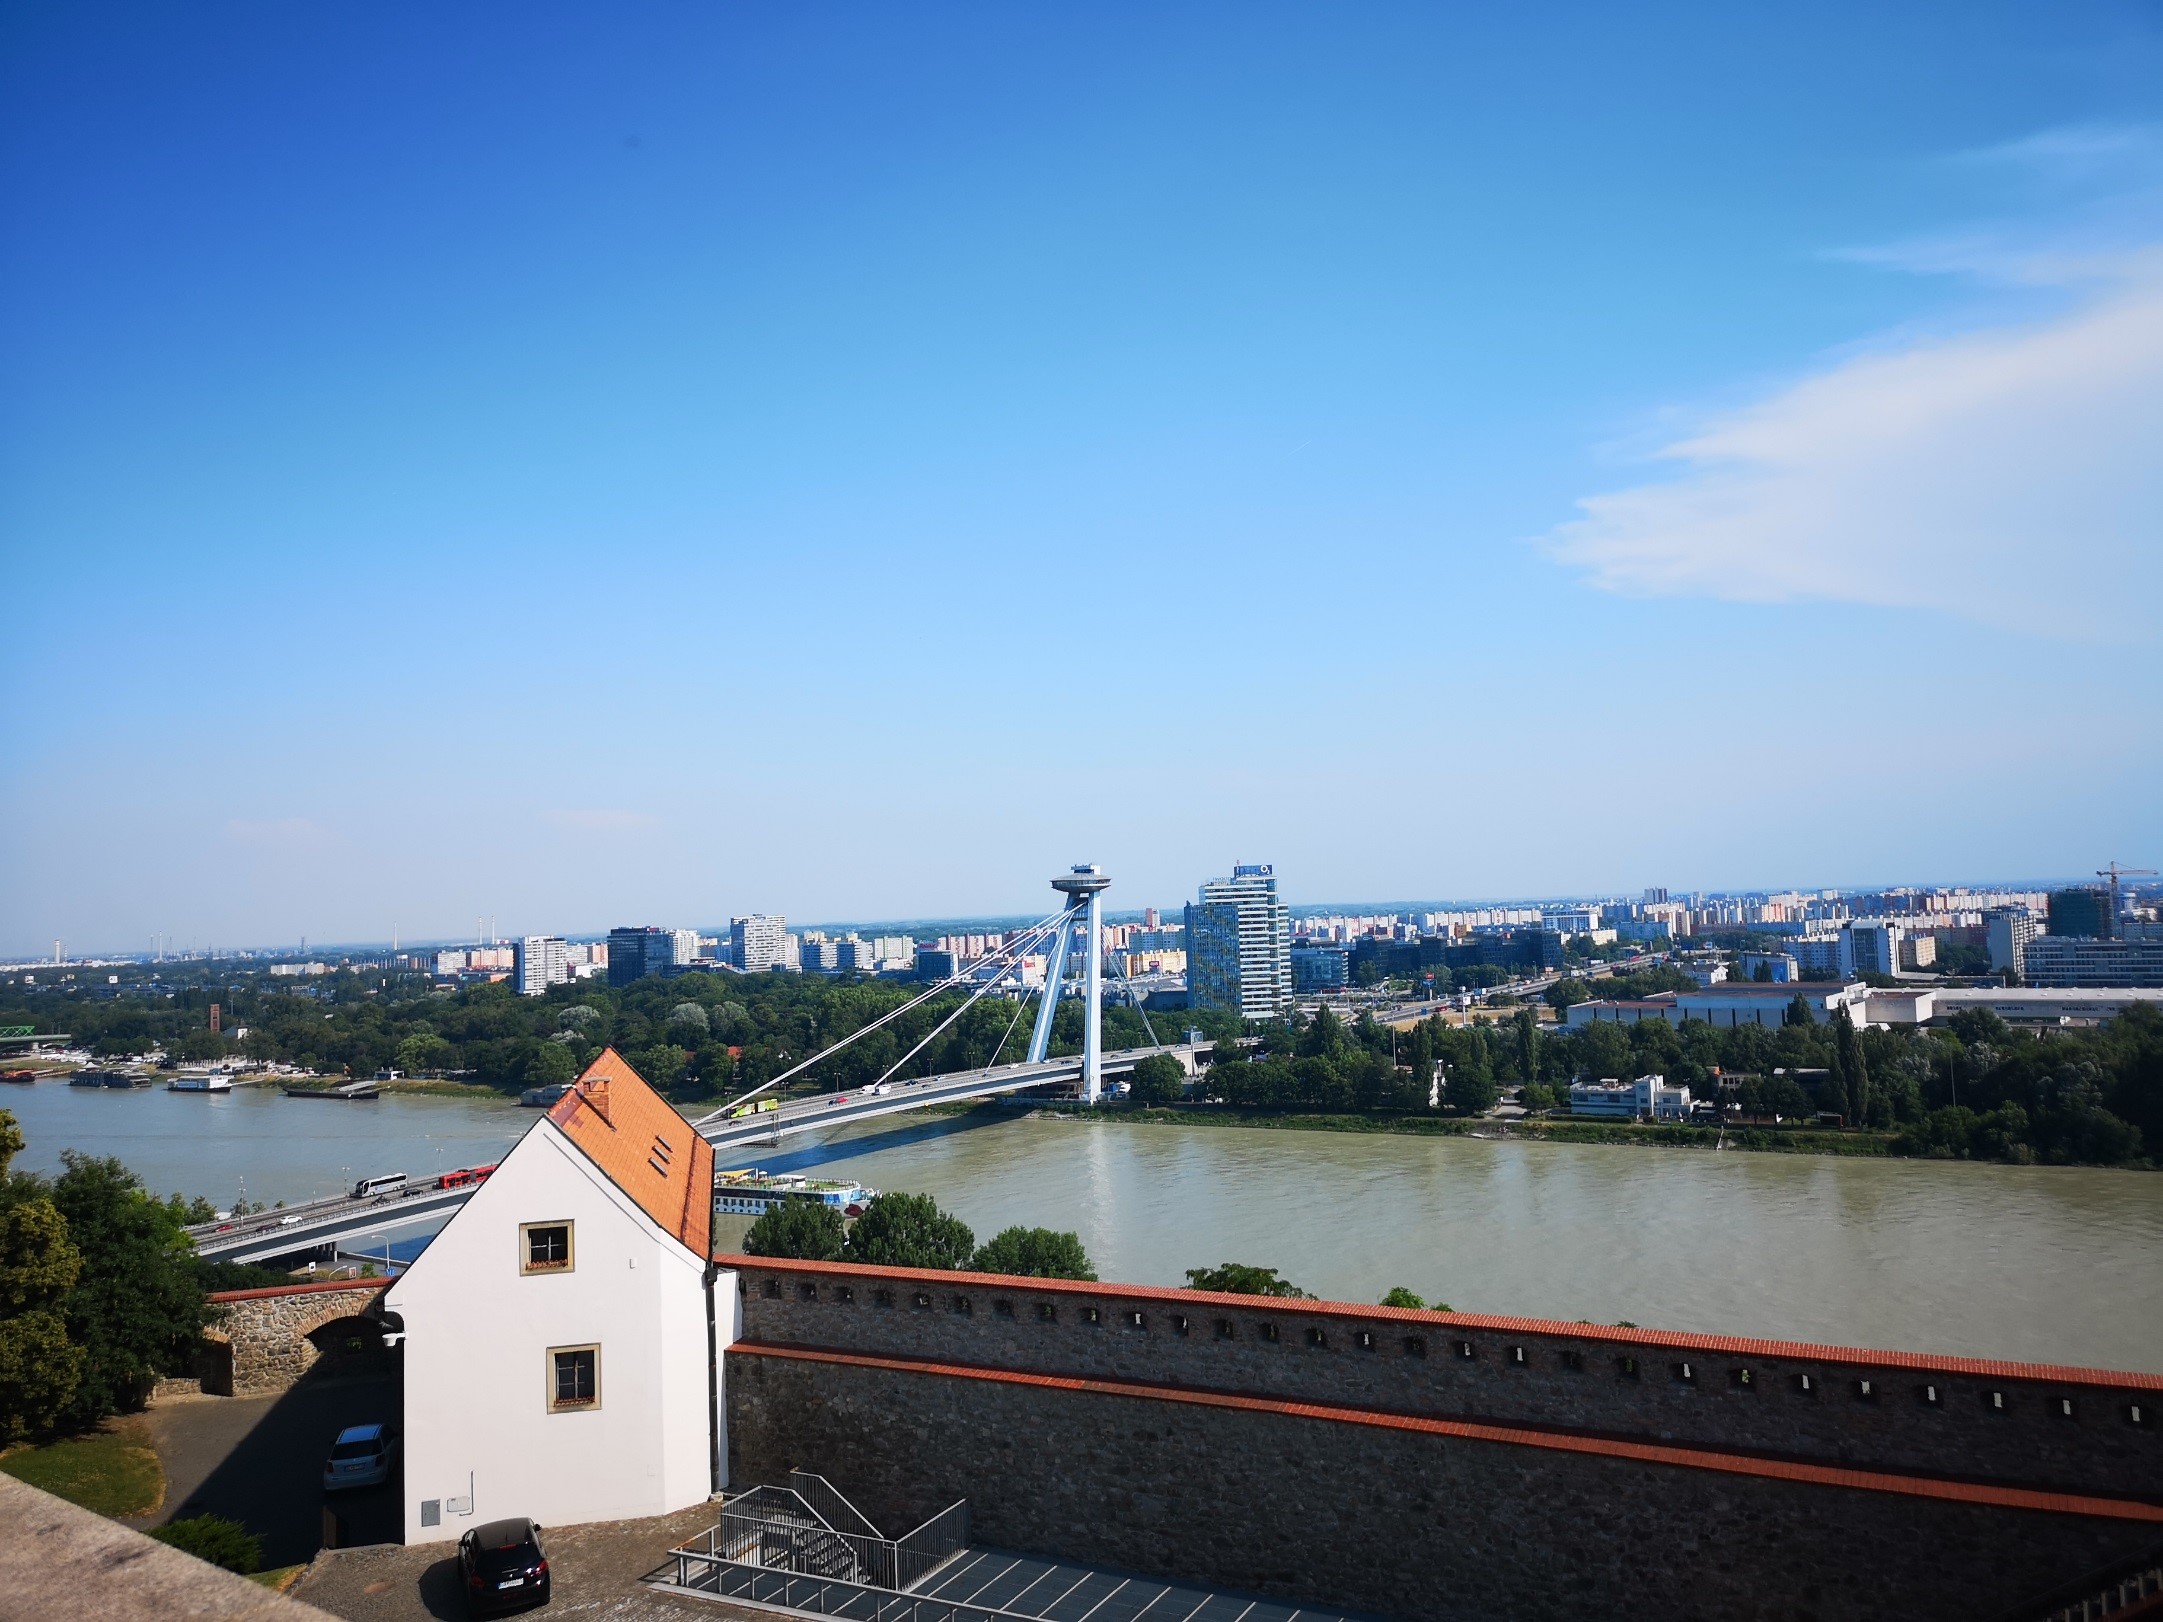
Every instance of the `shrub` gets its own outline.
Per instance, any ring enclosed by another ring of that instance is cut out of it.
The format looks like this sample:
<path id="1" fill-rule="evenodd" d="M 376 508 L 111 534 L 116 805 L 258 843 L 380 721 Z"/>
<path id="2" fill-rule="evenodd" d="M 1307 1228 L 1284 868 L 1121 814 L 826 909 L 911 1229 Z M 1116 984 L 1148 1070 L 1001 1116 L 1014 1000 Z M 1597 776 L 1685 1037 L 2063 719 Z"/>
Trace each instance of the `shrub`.
<path id="1" fill-rule="evenodd" d="M 207 1562 L 243 1575 L 259 1571 L 262 1554 L 260 1539 L 249 1533 L 241 1523 L 213 1515 L 207 1514 L 176 1521 L 152 1530 L 151 1536 Z"/>
<path id="2" fill-rule="evenodd" d="M 1315 1299 L 1312 1295 L 1278 1276 L 1276 1269 L 1228 1262 L 1212 1268 L 1186 1270 L 1187 1287 L 1195 1290 L 1301 1299 Z"/>
<path id="3" fill-rule="evenodd" d="M 793 1198 L 768 1207 L 750 1227 L 744 1242 L 747 1253 L 758 1256 L 829 1261 L 842 1259 L 846 1232 L 841 1214 L 821 1201 Z"/>
<path id="4" fill-rule="evenodd" d="M 852 1260 L 873 1265 L 953 1270 L 968 1268 L 976 1253 L 973 1233 L 964 1222 L 942 1211 L 929 1196 L 893 1192 L 873 1198 L 848 1238 L 847 1255 Z"/>
<path id="5" fill-rule="evenodd" d="M 1042 1228 L 1024 1228 L 1017 1225 L 1001 1232 L 977 1252 L 973 1266 L 978 1271 L 1020 1276 L 1094 1281 L 1098 1277 L 1076 1233 Z"/>

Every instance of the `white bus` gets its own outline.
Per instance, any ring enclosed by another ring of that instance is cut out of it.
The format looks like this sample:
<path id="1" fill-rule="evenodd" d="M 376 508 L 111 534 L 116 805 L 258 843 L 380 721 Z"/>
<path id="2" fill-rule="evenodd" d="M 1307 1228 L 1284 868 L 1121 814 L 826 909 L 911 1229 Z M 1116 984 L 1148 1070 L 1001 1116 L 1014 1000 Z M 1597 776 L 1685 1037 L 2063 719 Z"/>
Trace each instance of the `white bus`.
<path id="1" fill-rule="evenodd" d="M 351 1196 L 357 1200 L 399 1191 L 408 1183 L 408 1175 L 402 1171 L 363 1179 L 355 1184 Z"/>

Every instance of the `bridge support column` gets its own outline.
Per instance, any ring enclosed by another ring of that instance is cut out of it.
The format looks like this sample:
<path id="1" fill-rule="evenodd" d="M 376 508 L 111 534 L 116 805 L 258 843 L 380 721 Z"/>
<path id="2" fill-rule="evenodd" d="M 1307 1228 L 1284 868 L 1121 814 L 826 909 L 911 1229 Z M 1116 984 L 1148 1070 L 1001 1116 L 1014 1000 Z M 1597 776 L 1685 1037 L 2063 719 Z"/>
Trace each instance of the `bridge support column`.
<path id="1" fill-rule="evenodd" d="M 1087 932 L 1084 981 L 1084 1042 L 1081 1090 L 1085 1102 L 1096 1103 L 1101 1095 L 1101 1041 L 1102 971 L 1101 895 L 1111 882 L 1095 864 L 1075 864 L 1070 873 L 1051 880 L 1053 887 L 1069 898 Z M 1046 1009 L 1057 992 L 1047 983 Z"/>

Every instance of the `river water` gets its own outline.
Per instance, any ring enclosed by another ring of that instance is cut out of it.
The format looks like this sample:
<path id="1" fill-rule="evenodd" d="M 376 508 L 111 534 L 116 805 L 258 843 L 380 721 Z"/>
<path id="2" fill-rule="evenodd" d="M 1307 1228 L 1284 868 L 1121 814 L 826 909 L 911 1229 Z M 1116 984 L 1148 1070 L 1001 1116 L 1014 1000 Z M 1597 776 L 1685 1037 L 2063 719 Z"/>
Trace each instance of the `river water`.
<path id="1" fill-rule="evenodd" d="M 867 1123 L 824 1140 L 729 1156 L 731 1164 L 848 1173 L 875 1187 L 930 1193 L 985 1237 L 1012 1222 L 1077 1230 L 1103 1278 L 1178 1285 L 1185 1269 L 1232 1260 L 1270 1266 L 1317 1295 L 1370 1302 L 1396 1283 L 1464 1310 L 2163 1372 L 2163 1173 L 1086 1122 L 989 1113 L 964 1117 Z M 25 1167 L 52 1170 L 64 1145 L 121 1157 L 153 1187 L 231 1200 L 243 1176 L 250 1199 L 306 1199 L 380 1170 L 423 1173 L 497 1158 L 535 1114 L 495 1100 L 389 1096 L 364 1104 L 288 1100 L 262 1088 L 217 1098 L 46 1085 L 0 1092 L 30 1138 Z"/>

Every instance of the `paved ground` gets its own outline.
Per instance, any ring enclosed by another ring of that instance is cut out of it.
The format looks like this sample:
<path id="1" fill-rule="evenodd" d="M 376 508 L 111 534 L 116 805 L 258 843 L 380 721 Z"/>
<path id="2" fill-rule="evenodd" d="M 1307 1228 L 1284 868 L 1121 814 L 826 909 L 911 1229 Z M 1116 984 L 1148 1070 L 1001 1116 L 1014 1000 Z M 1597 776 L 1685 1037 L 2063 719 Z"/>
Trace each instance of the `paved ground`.
<path id="1" fill-rule="evenodd" d="M 162 1400 L 133 1422 L 159 1456 L 167 1477 L 166 1498 L 156 1513 L 127 1522 L 141 1529 L 208 1512 L 238 1520 L 263 1539 L 265 1566 L 276 1567 L 308 1561 L 324 1543 L 326 1504 L 338 1518 L 338 1541 L 345 1544 L 382 1541 L 400 1536 L 398 1484 L 325 1495 L 320 1474 L 334 1436 L 346 1425 L 373 1421 L 396 1422 L 400 1405 L 395 1380 L 381 1375 L 304 1380 L 282 1395 L 256 1398 L 181 1397 Z"/>
<path id="2" fill-rule="evenodd" d="M 969 1548 L 922 1587 L 921 1593 L 1060 1622 L 1209 1622 L 1353 1622 L 1346 1614 L 1332 1609 L 1303 1609 L 1287 1603 L 1186 1585 L 1178 1585 L 1082 1564 Z"/>
<path id="3" fill-rule="evenodd" d="M 551 1567 L 552 1597 L 548 1610 L 526 1614 L 541 1617 L 607 1618 L 611 1622 L 771 1622 L 770 1613 L 650 1592 L 637 1579 L 660 1564 L 664 1549 L 714 1524 L 716 1512 L 703 1504 L 671 1516 L 543 1530 L 543 1546 Z M 291 1590 L 292 1596 L 352 1622 L 399 1622 L 427 1618 L 462 1618 L 465 1614 L 457 1582 L 454 1544 L 448 1542 L 409 1547 L 391 1544 L 324 1551 Z"/>

